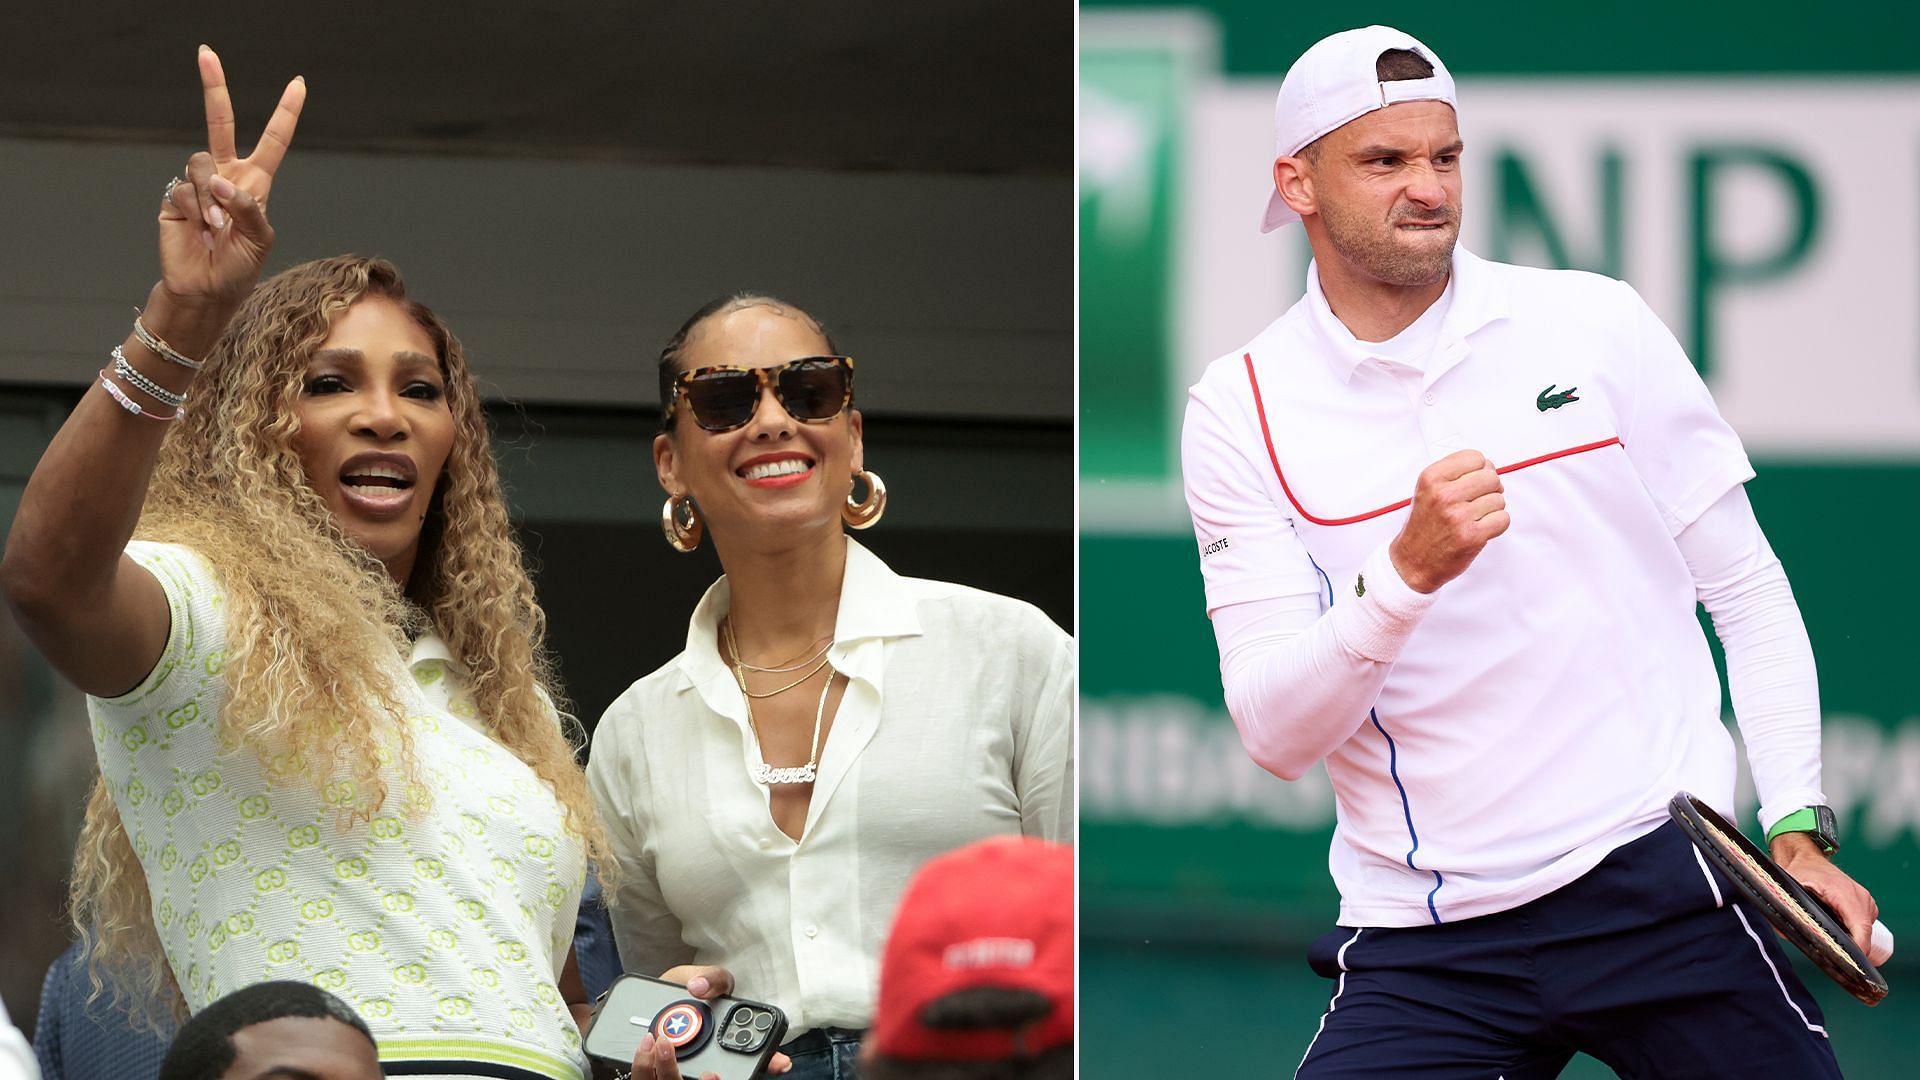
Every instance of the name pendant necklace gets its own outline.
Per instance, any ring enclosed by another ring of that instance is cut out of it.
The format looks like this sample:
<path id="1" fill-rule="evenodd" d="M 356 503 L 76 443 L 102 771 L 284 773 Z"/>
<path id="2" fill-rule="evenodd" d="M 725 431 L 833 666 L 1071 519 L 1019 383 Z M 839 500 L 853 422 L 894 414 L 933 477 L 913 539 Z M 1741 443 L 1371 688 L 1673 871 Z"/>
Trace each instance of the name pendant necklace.
<path id="1" fill-rule="evenodd" d="M 817 706 L 808 761 L 801 767 L 775 767 L 763 760 L 751 770 L 752 780 L 761 785 L 811 784 L 816 781 L 819 747 L 825 708 L 834 678 L 826 654 L 832 643 L 831 637 L 810 658 L 782 667 L 762 667 L 746 664 L 740 657 L 730 616 L 723 623 L 732 670 L 745 700 L 748 721 L 757 743 L 760 739 L 752 705 L 753 700 L 769 698 L 797 687 L 824 669 L 829 669 Z M 746 671 L 790 673 L 802 668 L 807 670 L 799 678 L 773 690 L 757 693 L 749 691 Z"/>

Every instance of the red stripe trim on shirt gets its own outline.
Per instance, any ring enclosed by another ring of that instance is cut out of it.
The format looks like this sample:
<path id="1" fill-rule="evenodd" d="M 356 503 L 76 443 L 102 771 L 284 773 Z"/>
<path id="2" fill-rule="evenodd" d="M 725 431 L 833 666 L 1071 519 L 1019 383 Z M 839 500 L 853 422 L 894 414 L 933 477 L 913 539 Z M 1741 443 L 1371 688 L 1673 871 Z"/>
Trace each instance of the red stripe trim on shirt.
<path id="1" fill-rule="evenodd" d="M 1341 518 L 1320 518 L 1306 511 L 1292 491 L 1279 464 L 1268 424 L 1251 354 L 1247 353 L 1244 358 L 1264 441 L 1277 478 L 1287 498 L 1301 517 L 1315 524 L 1325 526 L 1342 526 L 1361 522 L 1408 507 L 1412 501 L 1410 497 L 1368 512 Z M 1502 475 L 1552 460 L 1617 445 L 1624 445 L 1618 436 L 1603 440 L 1564 449 L 1496 468 L 1496 473 Z"/>

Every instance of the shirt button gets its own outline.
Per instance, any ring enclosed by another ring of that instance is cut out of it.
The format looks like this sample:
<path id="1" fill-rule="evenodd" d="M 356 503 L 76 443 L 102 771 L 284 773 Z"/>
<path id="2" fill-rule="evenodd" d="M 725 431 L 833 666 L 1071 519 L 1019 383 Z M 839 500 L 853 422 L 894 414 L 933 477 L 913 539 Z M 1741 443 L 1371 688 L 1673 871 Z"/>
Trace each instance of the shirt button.
<path id="1" fill-rule="evenodd" d="M 1424 403 L 1430 406 L 1435 405 L 1436 398 L 1434 394 L 1429 392 L 1424 395 Z"/>
<path id="2" fill-rule="evenodd" d="M 816 938 L 818 934 L 818 929 L 816 925 L 810 925 L 805 928 L 804 933 L 809 939 Z"/>

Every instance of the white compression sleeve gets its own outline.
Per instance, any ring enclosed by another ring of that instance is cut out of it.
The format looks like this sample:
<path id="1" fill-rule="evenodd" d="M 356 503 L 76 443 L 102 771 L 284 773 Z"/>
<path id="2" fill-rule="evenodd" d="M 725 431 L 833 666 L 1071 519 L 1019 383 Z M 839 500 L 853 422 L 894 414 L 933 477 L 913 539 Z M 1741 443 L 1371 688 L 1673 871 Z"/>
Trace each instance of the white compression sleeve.
<path id="1" fill-rule="evenodd" d="M 1763 830 L 1794 810 L 1826 802 L 1820 790 L 1820 714 L 1815 663 L 1808 635 L 1782 566 L 1761 531 L 1743 487 L 1736 485 L 1678 534 L 1675 541 L 1694 579 L 1698 598 L 1708 612 L 1726 654 L 1733 709 L 1743 737 L 1761 803 L 1759 817 Z"/>
<path id="2" fill-rule="evenodd" d="M 1360 596 L 1351 580 L 1331 586 L 1337 601 L 1328 609 L 1321 593 L 1294 594 L 1223 606 L 1213 611 L 1212 620 L 1219 648 L 1226 704 L 1250 756 L 1264 768 L 1286 779 L 1296 779 L 1354 734 L 1373 705 L 1405 641 L 1433 601 L 1433 595 L 1414 592 L 1398 577 L 1384 546 L 1368 559 L 1360 574 L 1368 584 Z"/>

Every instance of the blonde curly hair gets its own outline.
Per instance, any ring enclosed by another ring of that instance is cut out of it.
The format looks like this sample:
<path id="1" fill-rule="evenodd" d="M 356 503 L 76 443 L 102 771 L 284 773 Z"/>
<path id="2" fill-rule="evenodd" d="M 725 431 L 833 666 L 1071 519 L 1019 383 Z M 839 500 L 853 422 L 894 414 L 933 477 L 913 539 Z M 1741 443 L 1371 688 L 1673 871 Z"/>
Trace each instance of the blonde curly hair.
<path id="1" fill-rule="evenodd" d="M 387 681 L 397 651 L 429 619 L 469 674 L 472 700 L 495 738 L 550 784 L 592 859 L 606 867 L 604 839 L 576 757 L 585 736 L 575 718 L 565 715 L 544 641 L 545 620 L 512 532 L 475 383 L 458 340 L 431 310 L 408 298 L 398 269 L 382 259 L 342 256 L 302 264 L 274 276 L 253 292 L 210 353 L 193 389 L 193 404 L 162 445 L 135 536 L 185 545 L 201 555 L 221 582 L 226 596 L 228 700 L 222 715 L 222 741 L 253 748 L 274 780 L 323 783 L 346 772 L 362 794 L 341 822 L 370 819 L 389 795 L 377 759 L 385 749 L 409 777 L 415 766 L 402 710 Z M 308 480 L 293 443 L 306 366 L 340 315 L 364 296 L 396 302 L 435 342 L 457 435 L 427 513 L 411 580 L 402 588 L 377 558 L 353 542 Z M 156 1026 L 185 1012 L 155 928 L 146 880 L 107 786 L 97 775 L 77 846 L 70 896 L 71 916 L 89 951 L 89 976 L 96 998 L 109 983 L 140 1021 Z"/>

